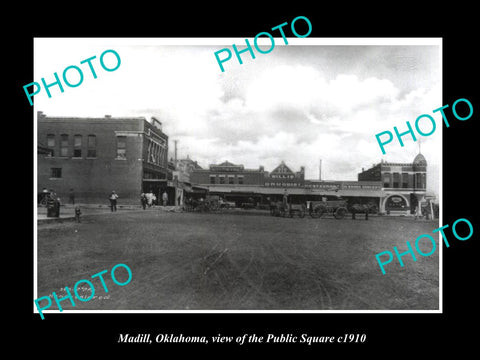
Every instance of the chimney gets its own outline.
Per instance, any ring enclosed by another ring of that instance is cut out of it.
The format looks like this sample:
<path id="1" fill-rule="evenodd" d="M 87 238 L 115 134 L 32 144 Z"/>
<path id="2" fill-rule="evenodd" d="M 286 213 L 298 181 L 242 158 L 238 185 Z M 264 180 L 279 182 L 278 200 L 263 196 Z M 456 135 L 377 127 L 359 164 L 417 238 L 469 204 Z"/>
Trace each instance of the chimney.
<path id="1" fill-rule="evenodd" d="M 319 181 L 323 180 L 322 179 L 322 161 L 320 158 L 319 165 Z"/>

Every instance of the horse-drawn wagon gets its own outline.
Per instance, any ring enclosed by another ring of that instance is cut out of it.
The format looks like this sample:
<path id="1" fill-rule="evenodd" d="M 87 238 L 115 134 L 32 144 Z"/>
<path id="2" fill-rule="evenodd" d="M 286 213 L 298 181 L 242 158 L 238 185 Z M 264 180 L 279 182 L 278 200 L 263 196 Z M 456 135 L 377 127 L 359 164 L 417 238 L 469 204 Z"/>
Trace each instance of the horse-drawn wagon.
<path id="1" fill-rule="evenodd" d="M 343 219 L 348 212 L 347 207 L 347 202 L 341 198 L 336 200 L 316 201 L 311 201 L 308 209 L 309 213 L 312 218 L 319 218 L 328 214 L 332 214 L 336 219 Z"/>
<path id="2" fill-rule="evenodd" d="M 304 204 L 297 204 L 287 203 L 280 201 L 276 202 L 272 202 L 270 206 L 270 212 L 272 216 L 290 217 L 292 218 L 295 214 L 302 218 L 305 216 L 306 209 Z"/>
<path id="3" fill-rule="evenodd" d="M 215 212 L 224 209 L 235 208 L 235 203 L 231 202 L 224 201 L 223 197 L 216 195 L 206 195 L 205 199 L 201 198 L 197 199 L 191 198 L 187 198 L 185 201 L 184 210 L 188 212 L 198 211 L 199 212 Z"/>

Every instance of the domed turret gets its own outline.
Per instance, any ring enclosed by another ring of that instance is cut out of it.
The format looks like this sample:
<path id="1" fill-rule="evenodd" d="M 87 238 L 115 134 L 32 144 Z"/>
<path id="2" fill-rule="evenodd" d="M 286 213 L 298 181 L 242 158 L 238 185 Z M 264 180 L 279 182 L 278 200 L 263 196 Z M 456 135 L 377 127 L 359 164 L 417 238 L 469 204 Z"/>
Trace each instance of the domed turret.
<path id="1" fill-rule="evenodd" d="M 416 165 L 421 165 L 426 166 L 427 164 L 427 162 L 424 156 L 420 153 L 418 154 L 417 154 L 413 161 L 413 164 Z"/>

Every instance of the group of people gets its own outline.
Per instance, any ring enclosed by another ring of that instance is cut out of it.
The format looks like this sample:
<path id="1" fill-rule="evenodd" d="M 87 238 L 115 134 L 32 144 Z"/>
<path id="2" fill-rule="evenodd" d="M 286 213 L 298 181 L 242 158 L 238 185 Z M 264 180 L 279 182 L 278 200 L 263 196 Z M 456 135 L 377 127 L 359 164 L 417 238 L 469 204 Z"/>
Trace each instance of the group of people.
<path id="1" fill-rule="evenodd" d="M 149 207 L 153 207 L 158 204 L 157 203 L 157 198 L 155 194 L 151 190 L 147 193 L 141 193 L 140 195 L 140 199 L 142 207 L 145 210 L 147 206 Z M 112 213 L 113 212 L 117 210 L 117 199 L 119 198 L 118 194 L 114 191 L 113 190 L 109 197 L 110 205 Z M 164 191 L 162 195 L 162 203 L 165 207 L 168 203 L 168 195 L 166 191 Z"/>
<path id="2" fill-rule="evenodd" d="M 140 197 L 142 208 L 145 210 L 148 205 L 149 208 L 153 206 L 154 207 L 157 203 L 157 198 L 153 192 L 151 191 L 147 193 L 141 193 Z"/>
<path id="3" fill-rule="evenodd" d="M 141 193 L 140 195 L 140 199 L 142 207 L 145 210 L 147 206 L 149 207 L 153 207 L 158 204 L 157 203 L 157 198 L 154 193 L 150 190 L 150 192 L 146 193 Z M 168 195 L 166 191 L 164 191 L 162 195 L 162 202 L 163 206 L 169 205 L 168 204 Z"/>
<path id="4" fill-rule="evenodd" d="M 47 217 L 60 217 L 60 199 L 57 195 L 53 189 L 43 188 L 41 193 L 38 194 L 38 204 L 43 205 L 47 208 Z"/>

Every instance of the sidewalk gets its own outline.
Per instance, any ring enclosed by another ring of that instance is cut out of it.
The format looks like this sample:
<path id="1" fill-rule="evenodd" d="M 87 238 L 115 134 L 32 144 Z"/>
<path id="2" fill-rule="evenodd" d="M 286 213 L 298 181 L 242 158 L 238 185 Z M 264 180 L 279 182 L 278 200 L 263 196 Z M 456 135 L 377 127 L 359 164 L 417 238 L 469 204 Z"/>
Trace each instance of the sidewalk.
<path id="1" fill-rule="evenodd" d="M 60 217 L 47 217 L 47 208 L 43 206 L 37 206 L 37 223 L 51 222 L 74 221 L 75 219 L 75 206 L 80 206 L 81 212 L 81 217 L 93 215 L 112 213 L 109 205 L 97 204 L 77 204 L 73 205 L 69 204 L 65 204 L 60 207 Z M 121 212 L 124 211 L 144 211 L 140 205 L 117 205 L 117 211 Z M 147 211 L 157 210 L 166 211 L 180 211 L 180 207 L 170 206 L 167 207 L 157 206 L 152 208 L 147 208 Z"/>

